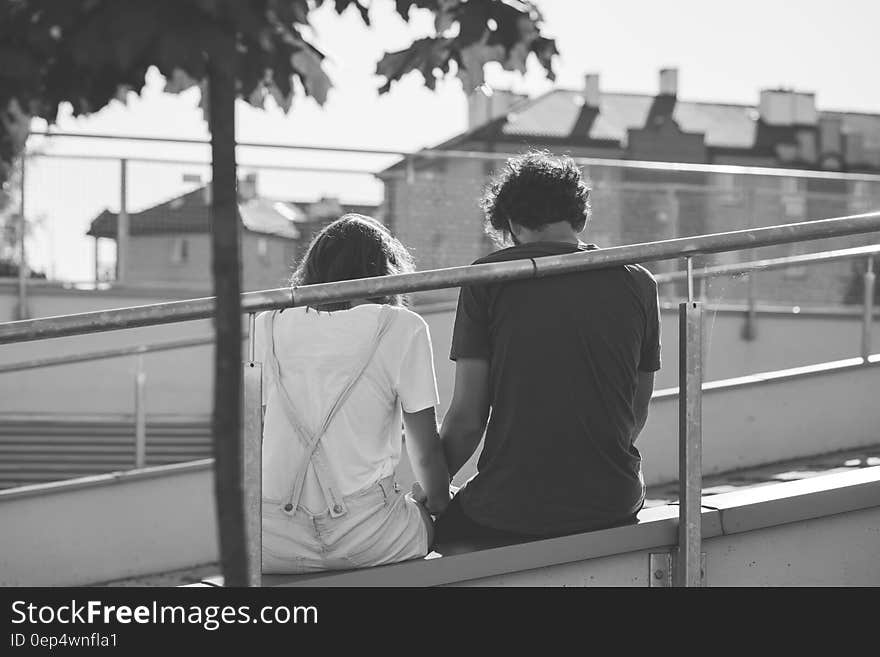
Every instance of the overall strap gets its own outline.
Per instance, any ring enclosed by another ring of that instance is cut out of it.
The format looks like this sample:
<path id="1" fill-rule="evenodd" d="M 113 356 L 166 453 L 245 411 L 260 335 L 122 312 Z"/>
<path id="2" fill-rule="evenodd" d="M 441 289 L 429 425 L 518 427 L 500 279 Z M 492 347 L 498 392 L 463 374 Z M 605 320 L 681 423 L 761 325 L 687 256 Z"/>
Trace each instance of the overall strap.
<path id="1" fill-rule="evenodd" d="M 270 372 L 282 400 L 282 405 L 293 429 L 303 444 L 306 456 L 296 473 L 290 496 L 285 506 L 285 511 L 290 513 L 295 510 L 301 498 L 309 463 L 314 467 L 317 481 L 324 495 L 332 517 L 337 517 L 345 514 L 347 510 L 340 489 L 328 465 L 328 460 L 321 441 L 328 428 L 349 396 L 355 384 L 359 381 L 374 356 L 383 337 L 391 324 L 392 312 L 390 306 L 383 306 L 380 312 L 376 334 L 371 341 L 359 366 L 353 370 L 348 380 L 326 413 L 318 431 L 314 432 L 309 431 L 301 420 L 291 397 L 281 379 L 280 365 L 275 351 L 274 336 L 274 324 L 277 311 L 269 318 L 268 336 Z"/>

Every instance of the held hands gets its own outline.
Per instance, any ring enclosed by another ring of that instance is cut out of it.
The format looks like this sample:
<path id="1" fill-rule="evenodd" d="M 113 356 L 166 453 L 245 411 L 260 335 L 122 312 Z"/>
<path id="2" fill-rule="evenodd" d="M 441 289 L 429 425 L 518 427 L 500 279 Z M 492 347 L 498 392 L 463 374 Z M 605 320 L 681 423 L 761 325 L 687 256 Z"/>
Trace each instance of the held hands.
<path id="1" fill-rule="evenodd" d="M 429 514 L 435 516 L 440 514 L 444 510 L 448 503 L 448 498 L 444 502 L 439 510 L 432 509 L 429 505 L 427 493 L 424 491 L 419 482 L 417 481 L 413 483 L 411 491 L 408 496 L 427 510 Z"/>
<path id="2" fill-rule="evenodd" d="M 427 494 L 422 488 L 419 482 L 417 481 L 412 484 L 411 494 L 410 494 L 413 500 L 418 503 L 422 505 L 426 505 L 427 501 Z"/>

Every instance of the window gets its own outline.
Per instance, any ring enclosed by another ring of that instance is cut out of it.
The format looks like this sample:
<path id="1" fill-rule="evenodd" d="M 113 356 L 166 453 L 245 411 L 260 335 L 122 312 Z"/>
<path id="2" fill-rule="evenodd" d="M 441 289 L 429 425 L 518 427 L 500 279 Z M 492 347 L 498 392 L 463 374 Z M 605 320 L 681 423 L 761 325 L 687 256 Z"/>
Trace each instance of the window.
<path id="1" fill-rule="evenodd" d="M 171 256 L 171 260 L 173 264 L 183 264 L 188 262 L 188 250 L 188 241 L 184 238 L 175 238 L 172 243 Z"/>

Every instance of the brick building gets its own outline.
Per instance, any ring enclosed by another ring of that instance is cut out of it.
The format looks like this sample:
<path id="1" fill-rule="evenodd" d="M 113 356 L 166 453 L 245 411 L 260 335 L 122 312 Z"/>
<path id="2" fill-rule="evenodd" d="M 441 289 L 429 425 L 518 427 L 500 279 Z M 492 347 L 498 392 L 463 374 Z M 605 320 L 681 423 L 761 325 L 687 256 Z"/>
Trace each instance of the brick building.
<path id="1" fill-rule="evenodd" d="M 190 289 L 211 289 L 210 220 L 211 187 L 207 185 L 136 213 L 129 213 L 129 244 L 123 272 L 117 272 L 117 278 L 128 284 L 144 286 L 184 287 Z M 347 211 L 375 216 L 376 206 L 341 204 L 338 199 L 324 198 L 314 202 L 290 202 L 258 196 L 256 175 L 251 174 L 239 183 L 239 213 L 241 225 L 242 290 L 247 291 L 279 287 L 289 278 L 292 266 L 302 255 L 314 234 Z M 116 241 L 118 214 L 105 210 L 92 221 L 88 234 L 97 240 L 105 237 Z"/>
<path id="2" fill-rule="evenodd" d="M 757 106 L 689 101 L 678 98 L 678 71 L 661 70 L 657 95 L 602 92 L 597 75 L 586 75 L 582 90 L 556 89 L 532 99 L 500 90 L 489 96 L 475 94 L 469 101 L 469 130 L 432 150 L 514 153 L 535 147 L 595 160 L 584 170 L 593 187 L 591 197 L 593 216 L 586 238 L 602 247 L 844 215 L 880 208 L 880 114 L 817 110 L 814 94 L 787 90 L 763 90 Z M 413 249 L 419 269 L 463 265 L 495 248 L 484 234 L 477 199 L 498 162 L 454 157 L 422 157 L 414 156 L 380 173 L 386 185 L 386 219 L 401 239 Z M 841 263 L 758 274 L 759 299 L 788 304 L 834 304 L 842 302 L 860 264 Z M 871 235 L 706 257 L 705 264 L 727 263 L 878 242 L 880 237 Z M 746 297 L 748 287 L 742 279 L 717 280 L 706 293 L 720 301 L 739 301 Z M 737 175 L 736 166 L 820 172 L 820 177 L 797 175 Z M 638 167 L 637 161 L 732 166 L 728 169 L 681 170 L 687 167 Z M 655 272 L 680 267 L 679 262 L 651 263 Z M 431 300 L 453 296 L 455 292 L 431 295 Z"/>

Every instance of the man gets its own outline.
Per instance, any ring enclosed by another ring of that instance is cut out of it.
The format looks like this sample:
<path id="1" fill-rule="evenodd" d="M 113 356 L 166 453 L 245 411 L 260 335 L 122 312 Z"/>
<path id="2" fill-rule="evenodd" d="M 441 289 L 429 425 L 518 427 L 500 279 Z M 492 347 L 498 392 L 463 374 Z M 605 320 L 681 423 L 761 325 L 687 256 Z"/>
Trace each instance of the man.
<path id="1" fill-rule="evenodd" d="M 477 474 L 460 490 L 436 524 L 437 543 L 458 539 L 503 539 L 522 540 L 586 531 L 632 522 L 644 503 L 645 489 L 635 440 L 646 422 L 655 371 L 660 368 L 660 330 L 656 281 L 646 269 L 633 264 L 545 278 L 462 287 L 459 297 L 450 358 L 456 362 L 455 385 L 451 406 L 442 423 L 441 438 L 451 475 L 457 472 L 473 454 L 486 430 Z M 573 160 L 535 151 L 509 160 L 501 174 L 489 185 L 482 201 L 489 233 L 513 245 L 476 260 L 476 264 L 581 252 L 597 248 L 578 239 L 590 216 L 589 190 Z"/>

